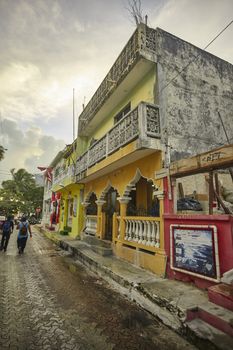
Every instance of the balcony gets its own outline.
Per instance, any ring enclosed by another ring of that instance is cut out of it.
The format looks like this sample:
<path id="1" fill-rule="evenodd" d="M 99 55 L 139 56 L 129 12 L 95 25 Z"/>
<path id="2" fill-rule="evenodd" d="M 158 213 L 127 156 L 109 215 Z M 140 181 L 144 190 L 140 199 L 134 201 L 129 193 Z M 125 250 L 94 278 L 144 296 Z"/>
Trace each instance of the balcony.
<path id="1" fill-rule="evenodd" d="M 74 174 L 74 167 L 73 165 L 66 168 L 66 169 L 62 171 L 54 177 L 53 182 L 53 187 L 57 185 L 62 184 L 64 186 L 65 186 L 73 182 Z"/>
<path id="2" fill-rule="evenodd" d="M 146 74 L 152 67 L 156 60 L 156 31 L 141 23 L 135 31 L 127 43 L 115 62 L 89 102 L 79 117 L 79 136 L 88 136 L 94 129 L 103 115 L 108 114 L 108 108 L 111 108 L 124 98 L 124 91 L 130 91 Z M 119 90 L 118 88 L 121 83 L 121 87 Z"/>
<path id="3" fill-rule="evenodd" d="M 81 156 L 77 159 L 75 175 L 76 175 L 76 183 L 91 175 L 92 173 L 97 171 L 90 171 L 98 162 L 99 164 L 98 170 L 100 171 L 103 167 L 107 172 L 108 168 L 105 163 L 101 168 L 101 161 L 111 157 L 113 155 L 118 151 L 134 141 L 136 141 L 132 152 L 139 150 L 144 151 L 144 153 L 141 152 L 139 157 L 145 156 L 145 152 L 148 150 L 152 151 L 160 149 L 160 142 L 157 141 L 160 139 L 160 127 L 159 110 L 158 106 L 143 102 L 127 114 L 116 124 L 100 139 L 96 142 Z M 115 163 L 115 167 L 121 166 L 124 164 L 117 162 L 115 158 L 107 164 L 111 166 L 111 170 L 113 170 L 113 160 Z M 129 163 L 130 153 L 122 155 L 119 155 L 118 160 L 125 157 L 127 158 L 127 163 Z M 135 154 L 133 160 L 136 160 Z"/>

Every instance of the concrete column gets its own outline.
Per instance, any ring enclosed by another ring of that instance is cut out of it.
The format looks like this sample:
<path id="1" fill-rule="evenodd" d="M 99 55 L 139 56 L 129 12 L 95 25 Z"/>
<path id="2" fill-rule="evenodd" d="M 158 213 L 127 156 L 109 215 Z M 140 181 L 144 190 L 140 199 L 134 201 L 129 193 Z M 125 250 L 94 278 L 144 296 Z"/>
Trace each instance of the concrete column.
<path id="1" fill-rule="evenodd" d="M 84 209 L 84 217 L 83 228 L 82 230 L 83 232 L 86 226 L 86 210 L 88 206 L 90 203 L 88 202 L 84 202 L 82 203 L 81 203 Z"/>
<path id="2" fill-rule="evenodd" d="M 160 249 L 164 250 L 164 222 L 163 218 L 164 208 L 164 196 L 165 198 L 164 191 L 162 190 L 156 190 L 158 191 L 154 191 L 153 194 L 159 200 L 160 216 Z"/>
<path id="3" fill-rule="evenodd" d="M 131 199 L 131 197 L 119 197 L 117 198 L 120 204 L 120 240 L 122 241 L 124 240 L 125 232 L 125 222 L 123 218 L 126 216 L 127 206 L 127 205 Z"/>
<path id="4" fill-rule="evenodd" d="M 104 236 L 104 227 L 105 217 L 103 212 L 102 211 L 103 204 L 107 202 L 104 200 L 98 200 L 95 202 L 97 205 L 97 229 L 96 236 L 103 240 Z"/>

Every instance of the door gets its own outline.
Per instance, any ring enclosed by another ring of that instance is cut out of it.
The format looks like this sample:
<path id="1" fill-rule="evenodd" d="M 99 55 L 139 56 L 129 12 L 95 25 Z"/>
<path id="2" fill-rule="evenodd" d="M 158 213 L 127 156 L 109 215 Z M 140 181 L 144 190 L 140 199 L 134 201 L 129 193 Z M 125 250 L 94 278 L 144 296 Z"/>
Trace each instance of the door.
<path id="1" fill-rule="evenodd" d="M 115 190 L 111 187 L 105 197 L 106 202 L 103 208 L 103 212 L 104 211 L 106 216 L 105 219 L 105 239 L 108 240 L 112 240 L 112 235 L 113 219 L 113 215 L 117 210 L 117 206 L 118 202 L 117 201 L 117 197 L 118 195 L 116 190 Z"/>

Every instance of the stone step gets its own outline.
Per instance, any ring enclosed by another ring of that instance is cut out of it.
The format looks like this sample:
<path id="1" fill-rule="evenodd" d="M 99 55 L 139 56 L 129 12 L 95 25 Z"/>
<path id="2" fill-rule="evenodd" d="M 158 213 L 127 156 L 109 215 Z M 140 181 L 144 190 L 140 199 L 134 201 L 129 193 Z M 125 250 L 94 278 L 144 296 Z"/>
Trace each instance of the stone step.
<path id="1" fill-rule="evenodd" d="M 224 273 L 222 278 L 221 279 L 222 282 L 224 283 L 233 285 L 233 269 L 230 270 Z"/>
<path id="2" fill-rule="evenodd" d="M 201 304 L 194 308 L 190 309 L 187 310 L 187 313 L 186 320 L 189 321 L 196 319 L 200 319 L 214 327 L 219 330 L 227 334 L 232 337 L 232 342 L 233 340 L 233 313 L 230 311 L 222 307 L 217 305 L 210 302 L 206 302 L 205 304 Z"/>
<path id="3" fill-rule="evenodd" d="M 232 350 L 233 348 L 233 338 L 223 332 L 208 324 L 204 321 L 198 318 L 196 318 L 188 322 L 186 322 L 187 327 L 199 338 L 200 338 L 204 340 L 208 339 L 211 343 L 215 345 L 216 348 L 223 350 Z M 205 348 L 208 349 L 208 347 Z"/>
<path id="4" fill-rule="evenodd" d="M 95 252 L 102 256 L 109 256 L 113 254 L 113 253 L 112 249 L 106 248 L 96 245 L 91 245 L 90 248 Z"/>
<path id="5" fill-rule="evenodd" d="M 82 241 L 86 243 L 89 247 L 91 249 L 95 252 L 102 256 L 108 256 L 112 255 L 113 251 L 112 249 L 112 245 L 111 241 L 107 241 L 101 240 L 94 236 L 86 235 L 88 234 L 83 234 Z"/>
<path id="6" fill-rule="evenodd" d="M 209 287 L 208 290 L 208 296 L 210 301 L 227 309 L 233 311 L 233 285 L 221 283 L 217 285 Z"/>

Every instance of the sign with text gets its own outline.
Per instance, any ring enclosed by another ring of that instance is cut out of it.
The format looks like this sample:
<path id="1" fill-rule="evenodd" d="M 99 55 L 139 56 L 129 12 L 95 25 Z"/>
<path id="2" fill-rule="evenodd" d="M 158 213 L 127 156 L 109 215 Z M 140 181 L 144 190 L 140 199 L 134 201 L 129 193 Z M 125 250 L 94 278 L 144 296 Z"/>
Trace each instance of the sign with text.
<path id="1" fill-rule="evenodd" d="M 170 235 L 171 251 L 171 268 L 179 271 L 212 280 L 219 280 L 219 262 L 218 255 L 217 232 L 216 226 L 209 226 L 205 225 L 199 226 L 195 225 L 191 226 L 179 225 L 171 225 Z"/>

